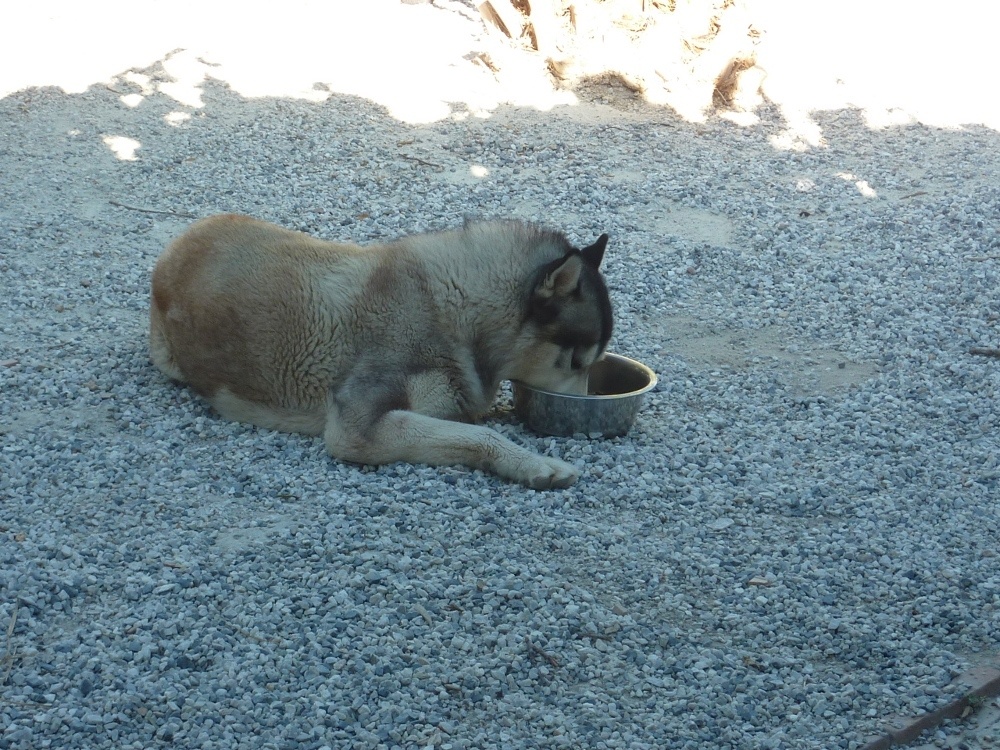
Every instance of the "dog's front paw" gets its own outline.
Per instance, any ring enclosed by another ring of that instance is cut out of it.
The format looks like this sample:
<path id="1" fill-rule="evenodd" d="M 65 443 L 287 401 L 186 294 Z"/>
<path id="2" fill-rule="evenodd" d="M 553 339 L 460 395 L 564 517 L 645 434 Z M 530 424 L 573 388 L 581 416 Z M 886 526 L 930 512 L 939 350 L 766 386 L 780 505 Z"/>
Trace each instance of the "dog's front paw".
<path id="1" fill-rule="evenodd" d="M 575 483 L 579 476 L 579 472 L 576 467 L 566 462 L 550 457 L 538 456 L 534 466 L 530 467 L 523 481 L 531 488 L 540 489 L 565 488 Z"/>

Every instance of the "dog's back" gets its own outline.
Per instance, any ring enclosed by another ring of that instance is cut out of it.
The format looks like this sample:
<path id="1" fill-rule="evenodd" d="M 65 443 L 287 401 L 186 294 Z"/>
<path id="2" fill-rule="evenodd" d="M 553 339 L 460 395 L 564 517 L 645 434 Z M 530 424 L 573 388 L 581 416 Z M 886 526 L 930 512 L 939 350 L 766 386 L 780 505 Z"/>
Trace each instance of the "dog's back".
<path id="1" fill-rule="evenodd" d="M 348 319 L 354 295 L 370 272 L 371 260 L 360 248 L 319 241 L 303 234 L 241 216 L 223 215 L 200 221 L 168 247 L 154 270 L 151 331 L 153 361 L 170 376 L 189 383 L 202 395 L 211 399 L 223 388 L 242 398 L 285 408 L 320 407 L 324 403 L 331 360 L 344 359 L 349 353 L 350 336 L 334 335 L 337 326 Z"/>

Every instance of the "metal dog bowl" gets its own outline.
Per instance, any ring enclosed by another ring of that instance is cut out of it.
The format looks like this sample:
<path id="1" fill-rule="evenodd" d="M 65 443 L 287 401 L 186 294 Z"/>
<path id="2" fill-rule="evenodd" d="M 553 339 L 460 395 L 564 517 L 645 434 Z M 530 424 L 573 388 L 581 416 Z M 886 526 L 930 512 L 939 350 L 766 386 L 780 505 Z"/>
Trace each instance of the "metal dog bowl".
<path id="1" fill-rule="evenodd" d="M 649 367 L 635 360 L 619 355 L 609 353 L 592 367 L 589 374 L 589 394 L 585 396 L 556 393 L 533 388 L 517 381 L 513 381 L 514 410 L 517 417 L 535 431 L 548 435 L 567 436 L 579 433 L 612 437 L 625 435 L 633 425 L 644 396 L 657 384 L 657 376 Z"/>

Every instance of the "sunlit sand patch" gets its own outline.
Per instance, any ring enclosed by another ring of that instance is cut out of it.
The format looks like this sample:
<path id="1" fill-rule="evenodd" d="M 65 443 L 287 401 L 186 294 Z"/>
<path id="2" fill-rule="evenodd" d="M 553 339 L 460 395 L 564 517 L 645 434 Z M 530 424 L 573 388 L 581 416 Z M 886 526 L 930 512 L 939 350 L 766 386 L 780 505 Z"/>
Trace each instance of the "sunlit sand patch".
<path id="1" fill-rule="evenodd" d="M 834 175 L 846 181 L 851 182 L 854 184 L 860 194 L 868 198 L 874 198 L 878 197 L 876 192 L 866 180 L 858 179 L 854 174 L 843 172 L 841 172 Z"/>
<path id="2" fill-rule="evenodd" d="M 189 113 L 177 111 L 173 111 L 163 116 L 165 121 L 170 125 L 175 127 L 179 127 L 191 120 L 191 116 Z"/>
<path id="3" fill-rule="evenodd" d="M 141 148 L 141 143 L 134 139 L 124 136 L 112 136 L 108 135 L 103 137 L 103 142 L 115 155 L 119 160 L 126 161 L 135 161 L 137 158 L 136 152 Z"/>
<path id="4" fill-rule="evenodd" d="M 24 30 L 0 48 L 0 97 L 32 87 L 57 86 L 71 95 L 103 83 L 119 90 L 123 105 L 135 109 L 158 92 L 189 108 L 202 108 L 205 81 L 218 80 L 244 97 L 283 97 L 320 101 L 336 93 L 363 97 L 385 107 L 397 120 L 417 124 L 453 117 L 456 109 L 484 115 L 506 104 L 543 110 L 580 104 L 568 87 L 553 82 L 549 53 L 525 49 L 522 42 L 490 33 L 476 9 L 452 0 L 407 5 L 396 0 L 367 0 L 363 3 L 314 3 L 307 0 L 285 0 L 278 15 L 234 14 L 225 6 L 193 0 L 177 0 L 172 13 L 163 13 L 155 0 L 136 0 L 121 7 L 111 0 L 86 4 L 14 3 L 6 20 L 9 27 Z M 772 140 L 776 149 L 802 151 L 823 147 L 825 138 L 815 113 L 847 108 L 859 111 L 868 126 L 879 129 L 918 122 L 943 128 L 979 123 L 1000 130 L 1000 99 L 983 91 L 983 72 L 992 69 L 993 31 L 1000 22 L 1000 9 L 986 3 L 960 2 L 944 14 L 899 0 L 845 0 L 835 5 L 802 4 L 799 0 L 750 0 L 725 7 L 724 22 L 707 42 L 703 38 L 718 3 L 634 3 L 630 28 L 601 27 L 600 7 L 625 7 L 625 3 L 581 3 L 596 13 L 585 73 L 632 65 L 636 80 L 646 82 L 647 100 L 669 107 L 680 117 L 697 122 L 713 114 L 713 89 L 721 71 L 732 68 L 729 52 L 747 53 L 725 93 L 728 106 L 716 112 L 738 126 L 754 127 L 761 106 L 777 106 L 786 118 L 786 131 Z M 675 50 L 700 49 L 709 46 L 689 60 Z"/>

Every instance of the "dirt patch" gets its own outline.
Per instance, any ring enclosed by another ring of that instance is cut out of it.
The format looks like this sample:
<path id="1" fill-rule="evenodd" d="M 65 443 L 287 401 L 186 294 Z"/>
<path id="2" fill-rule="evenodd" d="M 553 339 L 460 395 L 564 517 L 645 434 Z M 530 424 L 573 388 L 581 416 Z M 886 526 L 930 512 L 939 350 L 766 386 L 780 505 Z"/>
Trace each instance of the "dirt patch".
<path id="1" fill-rule="evenodd" d="M 0 434 L 26 435 L 42 429 L 48 429 L 63 433 L 95 435 L 107 435 L 115 432 L 115 425 L 108 406 L 80 405 L 82 406 L 51 409 L 41 412 L 32 410 L 17 412 L 8 417 L 0 428 Z"/>
<path id="2" fill-rule="evenodd" d="M 255 526 L 233 527 L 221 529 L 218 533 L 215 542 L 216 546 L 224 553 L 238 553 L 267 544 L 275 534 L 279 533 L 284 528 L 289 528 L 294 525 L 290 519 L 275 518 L 273 524 L 266 526 Z"/>
<path id="3" fill-rule="evenodd" d="M 729 219 L 722 215 L 703 210 L 677 205 L 668 205 L 652 216 L 652 227 L 658 235 L 676 235 L 692 242 L 724 247 L 729 245 L 733 236 L 733 226 Z"/>
<path id="4" fill-rule="evenodd" d="M 697 371 L 767 369 L 780 380 L 789 384 L 800 396 L 830 395 L 850 388 L 878 376 L 878 369 L 874 363 L 852 361 L 842 353 L 810 341 L 798 339 L 783 326 L 772 326 L 757 330 L 741 330 L 721 329 L 690 317 L 674 316 L 652 323 L 653 337 L 662 342 L 661 355 L 679 357 Z"/>

